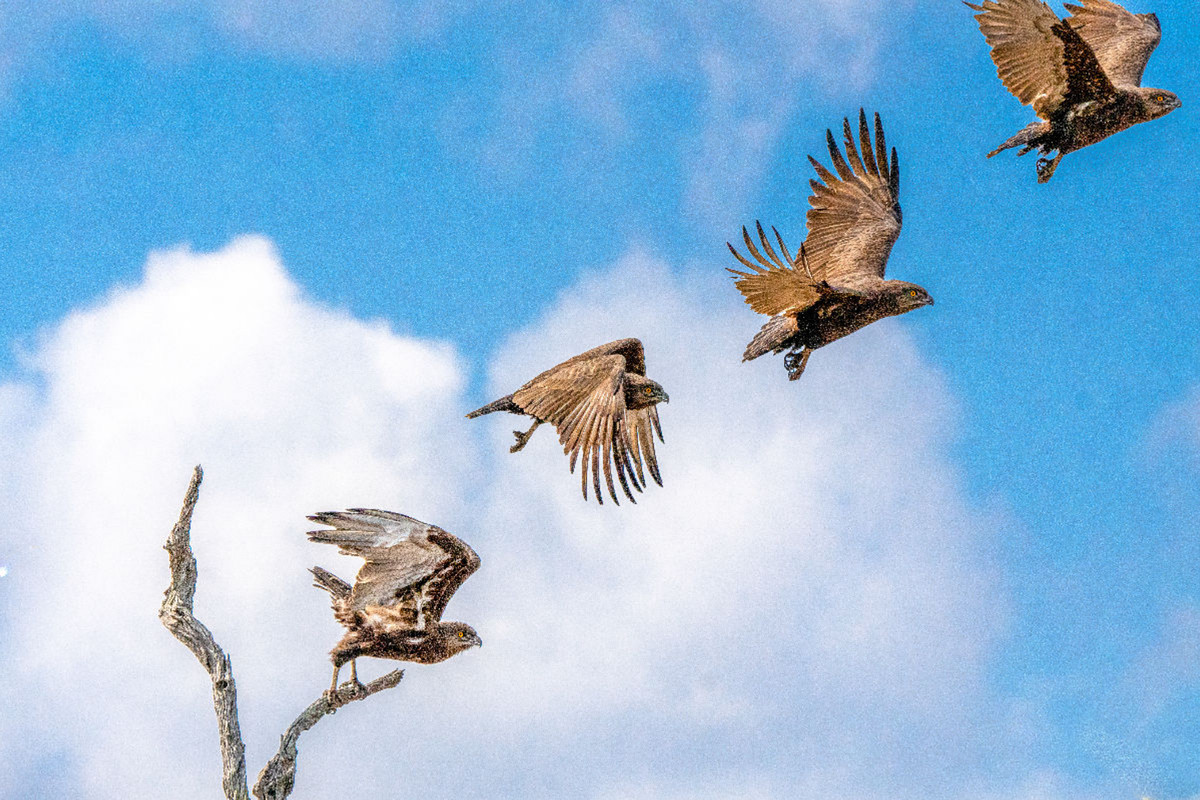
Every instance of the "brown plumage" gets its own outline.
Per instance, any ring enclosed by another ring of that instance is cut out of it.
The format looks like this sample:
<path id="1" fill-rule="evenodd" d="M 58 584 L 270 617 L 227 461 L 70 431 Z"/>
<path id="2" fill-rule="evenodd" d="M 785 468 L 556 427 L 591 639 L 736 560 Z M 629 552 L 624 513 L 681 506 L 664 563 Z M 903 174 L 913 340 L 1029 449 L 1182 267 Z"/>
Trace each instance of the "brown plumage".
<path id="1" fill-rule="evenodd" d="M 430 664 L 439 662 L 482 642 L 473 628 L 461 622 L 440 622 L 443 611 L 453 593 L 481 565 L 478 556 L 466 543 L 442 529 L 394 512 L 358 508 L 340 512 L 323 512 L 307 518 L 330 528 L 308 532 L 310 541 L 337 545 L 341 553 L 366 559 L 352 586 L 320 567 L 313 567 L 314 585 L 329 592 L 336 620 L 348 629 L 346 634 L 330 653 L 334 668 L 330 692 L 336 692 L 340 667 L 350 661 L 353 681 L 357 682 L 355 658 L 367 656 Z"/>
<path id="2" fill-rule="evenodd" d="M 875 139 L 873 143 L 865 111 L 860 111 L 858 135 L 862 150 L 860 155 L 849 120 L 844 120 L 844 158 L 831 132 L 827 130 L 827 144 L 836 175 L 810 156 L 809 160 L 822 181 L 809 181 L 813 191 L 807 216 L 808 236 L 794 260 L 778 232 L 774 231 L 781 253 L 777 253 L 759 223 L 757 229 L 761 252 L 744 227 L 742 236 L 753 263 L 728 244 L 730 251 L 750 272 L 730 269 L 747 303 L 757 312 L 772 316 L 745 350 L 743 361 L 772 352 L 790 351 L 784 360 L 791 381 L 800 378 L 812 351 L 880 319 L 934 303 L 924 288 L 911 283 L 884 279 L 886 263 L 903 224 L 899 199 L 899 165 L 895 148 L 889 156 L 879 114 L 874 117 Z"/>
<path id="3" fill-rule="evenodd" d="M 469 419 L 499 411 L 531 416 L 535 421 L 527 432 L 513 431 L 517 441 L 509 452 L 520 451 L 540 424 L 546 422 L 555 426 L 565 453 L 570 453 L 570 470 L 573 474 L 577 460 L 582 460 L 581 486 L 587 500 L 589 467 L 597 501 L 603 504 L 600 481 L 601 470 L 614 503 L 618 503 L 612 476 L 613 464 L 625 496 L 635 503 L 630 485 L 640 493 L 646 485 L 642 461 L 657 484 L 662 485 L 654 448 L 652 430 L 663 441 L 656 404 L 670 401 L 660 384 L 647 378 L 643 346 L 637 338 L 627 338 L 588 350 L 538 375 L 515 392 L 466 415 Z"/>
<path id="4" fill-rule="evenodd" d="M 1032 106 L 1043 122 L 1034 122 L 988 154 L 989 158 L 1007 149 L 1020 146 L 1019 156 L 1037 147 L 1043 156 L 1058 151 L 1053 159 L 1042 157 L 1037 164 L 1039 184 L 1049 181 L 1064 156 L 1139 123 L 1162 117 L 1182 104 L 1172 92 L 1140 86 L 1146 64 L 1161 39 L 1161 26 L 1155 14 L 1133 14 L 1110 0 L 1082 0 L 1082 5 L 1065 4 L 1071 16 L 1062 21 L 1042 0 L 983 0 L 982 4 L 964 3 L 974 10 L 1002 82 L 1021 103 Z"/>

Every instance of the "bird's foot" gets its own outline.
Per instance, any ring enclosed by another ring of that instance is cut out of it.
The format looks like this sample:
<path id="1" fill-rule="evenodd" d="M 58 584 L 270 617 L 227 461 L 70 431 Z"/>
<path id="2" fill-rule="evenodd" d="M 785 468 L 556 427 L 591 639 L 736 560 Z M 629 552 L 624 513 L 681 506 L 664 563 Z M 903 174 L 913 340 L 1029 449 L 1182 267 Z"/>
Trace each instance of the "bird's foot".
<path id="1" fill-rule="evenodd" d="M 811 351 L 807 349 L 800 351 L 793 351 L 784 356 L 784 364 L 790 380 L 794 381 L 801 377 L 805 369 Z"/>
<path id="2" fill-rule="evenodd" d="M 510 453 L 514 453 L 520 451 L 526 445 L 530 438 L 542 422 L 536 420 L 529 430 L 525 432 L 513 431 L 514 436 L 516 439 L 516 443 L 510 447 Z"/>
<path id="3" fill-rule="evenodd" d="M 356 678 L 355 678 L 335 688 L 330 688 L 323 693 L 324 699 L 331 705 L 337 707 L 366 694 L 367 687 Z"/>
<path id="4" fill-rule="evenodd" d="M 1060 154 L 1052 159 L 1043 157 L 1038 160 L 1036 165 L 1038 177 L 1038 182 L 1043 184 L 1048 182 L 1052 177 L 1057 167 L 1063 156 Z"/>

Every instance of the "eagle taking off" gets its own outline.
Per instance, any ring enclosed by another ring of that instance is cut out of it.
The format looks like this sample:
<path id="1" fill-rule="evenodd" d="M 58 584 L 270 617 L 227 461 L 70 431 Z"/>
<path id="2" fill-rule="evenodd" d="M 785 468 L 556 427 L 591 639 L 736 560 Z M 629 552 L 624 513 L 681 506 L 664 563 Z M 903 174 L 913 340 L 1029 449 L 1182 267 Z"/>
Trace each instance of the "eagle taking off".
<path id="1" fill-rule="evenodd" d="M 826 140 L 836 175 L 809 156 L 821 181 L 809 181 L 813 191 L 807 216 L 808 236 L 794 259 L 776 230 L 775 237 L 783 256 L 776 252 L 760 224 L 757 229 L 762 251 L 757 248 L 747 230 L 743 227 L 743 241 L 756 263 L 752 263 L 729 244 L 730 251 L 750 272 L 729 269 L 746 301 L 755 311 L 772 317 L 747 346 L 743 361 L 789 350 L 784 363 L 791 381 L 801 377 L 812 351 L 880 319 L 934 303 L 924 288 L 904 281 L 884 280 L 885 265 L 901 229 L 902 217 L 899 202 L 899 165 L 894 147 L 889 157 L 880 116 L 874 115 L 875 140 L 872 144 L 866 113 L 860 110 L 859 127 L 861 157 L 848 119 L 844 121 L 845 159 L 830 130 Z"/>
<path id="2" fill-rule="evenodd" d="M 1139 123 L 1159 118 L 1182 105 L 1173 92 L 1140 86 L 1146 64 L 1161 39 L 1161 26 L 1155 14 L 1132 14 L 1110 0 L 1082 0 L 1082 5 L 1065 4 L 1072 15 L 1062 21 L 1042 0 L 983 0 L 982 4 L 964 3 L 979 14 L 975 15 L 1005 87 L 1024 104 L 1032 106 L 1042 121 L 1032 123 L 988 154 L 989 158 L 1007 149 L 1021 146 L 1020 156 L 1035 148 L 1044 156 L 1057 150 L 1055 158 L 1042 157 L 1037 163 L 1038 183 L 1047 183 L 1064 156 Z"/>
<path id="3" fill-rule="evenodd" d="M 514 431 L 516 441 L 509 452 L 520 451 L 540 424 L 547 422 L 555 426 L 565 453 L 569 453 L 571 473 L 582 454 L 581 486 L 584 498 L 588 497 L 589 464 L 596 500 L 603 505 L 600 481 L 601 468 L 612 500 L 619 505 L 612 477 L 613 464 L 625 496 L 635 503 L 630 484 L 640 493 L 647 484 L 643 472 L 643 460 L 655 482 L 662 486 L 651 429 L 663 441 L 656 404 L 670 401 L 662 386 L 646 377 L 644 350 L 640 339 L 626 338 L 588 350 L 536 376 L 517 391 L 466 415 L 469 419 L 500 411 L 531 416 L 535 423 L 525 432 Z"/>
<path id="4" fill-rule="evenodd" d="M 312 542 L 335 544 L 341 553 L 366 559 L 352 586 L 319 566 L 312 568 L 316 586 L 329 592 L 335 617 L 348 631 L 330 653 L 334 668 L 330 693 L 336 693 L 339 670 L 348 660 L 351 665 L 351 681 L 357 683 L 356 657 L 367 656 L 430 664 L 443 661 L 462 651 L 483 644 L 473 627 L 459 622 L 441 622 L 441 616 L 451 596 L 480 565 L 480 559 L 469 545 L 442 529 L 394 512 L 356 508 L 341 512 L 323 512 L 307 518 L 331 527 L 307 533 Z"/>

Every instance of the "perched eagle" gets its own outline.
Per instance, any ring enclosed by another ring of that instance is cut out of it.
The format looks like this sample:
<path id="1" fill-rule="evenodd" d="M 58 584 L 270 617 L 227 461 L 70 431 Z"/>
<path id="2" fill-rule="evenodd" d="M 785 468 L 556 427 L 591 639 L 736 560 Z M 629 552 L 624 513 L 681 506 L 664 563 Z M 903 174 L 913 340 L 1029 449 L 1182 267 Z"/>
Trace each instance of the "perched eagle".
<path id="1" fill-rule="evenodd" d="M 824 183 L 813 180 L 807 215 L 808 236 L 794 259 L 776 230 L 775 237 L 783 256 L 776 252 L 759 223 L 757 230 L 762 252 L 757 248 L 745 227 L 742 236 L 754 264 L 727 243 L 731 252 L 750 272 L 729 269 L 746 301 L 755 311 L 772 317 L 747 346 L 743 361 L 789 349 L 785 362 L 790 381 L 800 378 L 812 351 L 880 319 L 934 303 L 924 288 L 904 281 L 884 280 L 885 265 L 901 229 L 902 217 L 899 202 L 899 165 L 894 147 L 889 161 L 880 115 L 874 116 L 875 140 L 872 144 L 866 113 L 860 110 L 859 134 L 862 150 L 861 158 L 848 119 L 844 120 L 845 159 L 828 129 L 827 144 L 836 175 L 810 156 L 809 160 Z"/>
<path id="2" fill-rule="evenodd" d="M 663 440 L 656 404 L 670 401 L 662 386 L 647 378 L 643 346 L 637 338 L 627 338 L 588 350 L 538 375 L 515 392 L 466 415 L 469 419 L 499 411 L 531 416 L 535 421 L 527 432 L 514 431 L 516 442 L 509 452 L 521 451 L 538 426 L 545 422 L 555 426 L 565 453 L 569 453 L 571 473 L 582 454 L 581 486 L 587 500 L 589 464 L 597 502 L 603 504 L 599 474 L 602 468 L 610 497 L 619 505 L 612 477 L 613 464 L 625 496 L 635 503 L 629 484 L 640 493 L 646 485 L 643 469 L 643 459 L 654 482 L 662 486 L 651 429 Z"/>
<path id="3" fill-rule="evenodd" d="M 1021 103 L 1032 106 L 1042 121 L 1032 123 L 989 154 L 989 158 L 1007 149 L 1021 146 L 1020 156 L 1035 148 L 1044 156 L 1057 150 L 1055 158 L 1042 157 L 1037 163 L 1038 183 L 1048 182 L 1064 156 L 1139 123 L 1159 118 L 1181 106 L 1181 102 L 1173 92 L 1140 86 L 1146 64 L 1161 39 L 1161 26 L 1155 14 L 1132 14 L 1110 0 L 1082 0 L 1082 5 L 1065 4 L 1072 15 L 1063 21 L 1041 0 L 983 0 L 982 4 L 964 3 L 979 14 L 974 15 L 991 49 L 991 55 L 1003 84 Z"/>
<path id="4" fill-rule="evenodd" d="M 446 531 L 404 515 L 386 511 L 356 508 L 341 512 L 323 512 L 307 518 L 331 527 L 307 533 L 312 542 L 336 544 L 341 553 L 366 559 L 352 586 L 319 566 L 312 568 L 316 586 L 330 592 L 335 619 L 349 630 L 330 653 L 334 668 L 330 692 L 336 692 L 339 669 L 349 660 L 352 681 L 357 682 L 356 657 L 367 656 L 430 664 L 439 662 L 473 646 L 481 646 L 481 640 L 471 625 L 440 620 L 449 598 L 480 565 L 479 557 L 467 544 Z"/>

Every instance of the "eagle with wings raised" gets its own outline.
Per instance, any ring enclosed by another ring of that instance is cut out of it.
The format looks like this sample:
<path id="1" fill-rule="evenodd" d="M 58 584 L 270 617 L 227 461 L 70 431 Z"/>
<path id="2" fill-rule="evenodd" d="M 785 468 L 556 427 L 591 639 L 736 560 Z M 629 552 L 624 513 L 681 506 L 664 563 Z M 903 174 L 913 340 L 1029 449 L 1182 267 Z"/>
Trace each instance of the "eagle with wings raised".
<path id="1" fill-rule="evenodd" d="M 1140 123 L 1159 118 L 1182 106 L 1178 97 L 1170 91 L 1140 86 L 1147 61 L 1161 40 L 1161 25 L 1155 14 L 1133 14 L 1110 0 L 1083 0 L 1081 5 L 1066 3 L 1070 16 L 1062 21 L 1042 0 L 983 0 L 982 4 L 964 3 L 979 14 L 975 15 L 1003 84 L 1021 103 L 1031 106 L 1042 120 L 1030 124 L 989 154 L 989 158 L 1007 149 L 1021 147 L 1018 156 L 1037 148 L 1043 156 L 1037 163 L 1038 183 L 1049 182 L 1063 156 Z M 1054 159 L 1045 157 L 1056 150 Z"/>
<path id="2" fill-rule="evenodd" d="M 551 423 L 557 431 L 565 453 L 570 454 L 570 470 L 573 474 L 577 461 L 582 461 L 581 485 L 584 498 L 588 498 L 589 467 L 596 500 L 603 505 L 600 480 L 602 470 L 611 499 L 619 505 L 612 475 L 613 465 L 625 497 L 636 502 L 629 486 L 639 492 L 647 485 L 642 463 L 657 484 L 662 486 L 651 429 L 663 441 L 656 404 L 670 400 L 662 386 L 647 377 L 643 345 L 636 337 L 618 340 L 581 353 L 536 376 L 516 391 L 466 415 L 470 419 L 498 411 L 530 416 L 535 420 L 527 432 L 514 431 L 516 441 L 509 452 L 520 451 L 541 423 Z"/>
<path id="3" fill-rule="evenodd" d="M 352 586 L 321 567 L 313 567 L 314 585 L 330 593 L 335 618 L 348 631 L 330 653 L 334 667 L 330 693 L 336 693 L 339 670 L 348 661 L 351 666 L 351 681 L 357 684 L 356 657 L 367 656 L 429 664 L 441 662 L 482 642 L 475 630 L 465 623 L 440 621 L 450 597 L 480 565 L 479 557 L 469 545 L 448 532 L 408 516 L 387 511 L 355 508 L 342 512 L 323 512 L 307 518 L 330 528 L 308 532 L 309 541 L 336 545 L 341 553 L 366 559 Z"/>
<path id="4" fill-rule="evenodd" d="M 864 110 L 860 110 L 858 137 L 862 147 L 861 157 L 849 119 L 844 119 L 844 158 L 830 130 L 826 132 L 833 173 L 810 155 L 809 159 L 821 180 L 813 180 L 807 215 L 808 236 L 794 258 L 775 229 L 778 253 L 759 224 L 757 228 L 761 251 L 743 227 L 743 239 L 753 263 L 727 243 L 734 257 L 751 271 L 729 269 L 746 301 L 755 311 L 771 317 L 746 348 L 743 361 L 786 350 L 785 363 L 790 381 L 801 377 L 812 351 L 878 320 L 934 303 L 925 289 L 910 282 L 884 279 L 886 263 L 901 230 L 902 216 L 899 201 L 899 163 L 894 147 L 889 157 L 880 115 L 874 117 L 874 143 Z"/>

